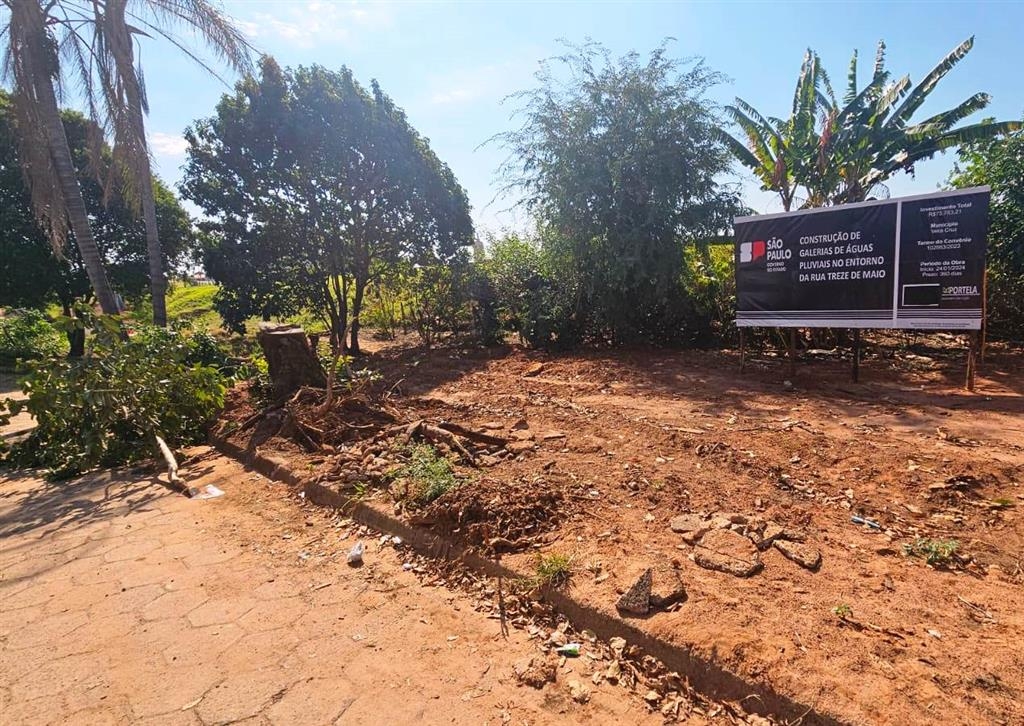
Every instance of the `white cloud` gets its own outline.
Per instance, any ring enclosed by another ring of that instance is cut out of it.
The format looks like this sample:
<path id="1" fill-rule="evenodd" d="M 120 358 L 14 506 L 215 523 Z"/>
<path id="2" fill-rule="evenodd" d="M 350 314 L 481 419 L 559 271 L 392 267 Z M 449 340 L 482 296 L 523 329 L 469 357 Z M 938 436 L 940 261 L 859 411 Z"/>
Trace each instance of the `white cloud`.
<path id="1" fill-rule="evenodd" d="M 391 26 L 393 19 L 393 11 L 390 5 L 380 2 L 361 2 L 357 0 L 345 0 L 344 2 L 334 1 L 298 3 L 284 2 L 274 4 L 268 13 L 265 5 L 263 11 L 254 13 L 243 11 L 248 10 L 247 4 L 241 3 L 231 9 L 236 11 L 236 23 L 244 33 L 256 42 L 278 40 L 297 47 L 310 48 L 326 42 L 333 43 L 346 42 L 352 39 L 354 30 L 362 31 Z"/>
<path id="2" fill-rule="evenodd" d="M 181 135 L 169 134 L 161 132 L 152 132 L 149 139 L 150 146 L 155 153 L 173 157 L 184 156 L 188 145 L 186 140 Z"/>

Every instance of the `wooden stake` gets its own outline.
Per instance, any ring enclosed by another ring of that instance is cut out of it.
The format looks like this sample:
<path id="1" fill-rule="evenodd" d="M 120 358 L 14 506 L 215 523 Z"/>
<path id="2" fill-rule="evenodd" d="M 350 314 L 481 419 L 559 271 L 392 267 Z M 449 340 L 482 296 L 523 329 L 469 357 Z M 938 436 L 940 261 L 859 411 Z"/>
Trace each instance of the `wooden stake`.
<path id="1" fill-rule="evenodd" d="M 788 374 L 791 381 L 795 377 L 796 335 L 796 328 L 789 328 L 788 345 Z"/>
<path id="2" fill-rule="evenodd" d="M 977 363 L 977 355 L 976 351 L 978 338 L 978 333 L 969 333 L 966 384 L 966 389 L 970 392 L 975 391 L 975 382 Z"/>
<path id="3" fill-rule="evenodd" d="M 852 379 L 855 383 L 859 382 L 860 345 L 860 328 L 855 328 L 853 334 L 853 350 L 852 373 Z"/>
<path id="4" fill-rule="evenodd" d="M 744 328 L 740 326 L 739 331 L 739 345 L 741 361 L 740 372 L 744 372 L 745 366 L 745 337 Z"/>

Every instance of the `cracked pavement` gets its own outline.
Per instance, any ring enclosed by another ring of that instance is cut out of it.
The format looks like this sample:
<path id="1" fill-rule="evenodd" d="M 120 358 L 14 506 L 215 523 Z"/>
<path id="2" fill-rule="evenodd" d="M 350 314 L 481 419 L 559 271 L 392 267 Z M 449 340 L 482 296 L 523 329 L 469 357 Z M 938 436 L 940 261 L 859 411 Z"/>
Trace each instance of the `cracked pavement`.
<path id="1" fill-rule="evenodd" d="M 516 686 L 512 664 L 537 650 L 521 630 L 502 640 L 497 622 L 473 610 L 472 600 L 444 588 L 423 586 L 413 573 L 403 571 L 401 554 L 369 537 L 365 567 L 346 568 L 343 557 L 353 542 L 331 526 L 337 515 L 285 498 L 281 487 L 207 450 L 182 472 L 192 484 L 217 483 L 228 495 L 210 501 L 189 500 L 166 489 L 150 473 L 100 472 L 73 481 L 48 483 L 27 472 L 0 472 L 0 710 L 4 724 L 332 724 L 428 723 L 511 724 L 647 722 L 654 718 L 637 700 L 620 691 L 597 691 L 585 706 L 569 700 L 560 671 L 558 683 L 541 691 Z"/>

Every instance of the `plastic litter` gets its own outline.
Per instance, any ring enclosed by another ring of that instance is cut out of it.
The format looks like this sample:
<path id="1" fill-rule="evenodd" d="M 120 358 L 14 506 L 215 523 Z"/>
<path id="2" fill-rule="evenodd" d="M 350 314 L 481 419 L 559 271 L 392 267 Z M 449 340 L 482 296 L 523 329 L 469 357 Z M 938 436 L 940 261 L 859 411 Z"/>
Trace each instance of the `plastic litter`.
<path id="1" fill-rule="evenodd" d="M 347 556 L 347 563 L 350 565 L 358 565 L 362 564 L 363 560 L 364 546 L 362 541 L 358 541 L 349 552 Z"/>
<path id="2" fill-rule="evenodd" d="M 850 521 L 856 524 L 863 524 L 875 529 L 881 529 L 881 525 L 877 522 L 866 518 L 854 515 L 856 516 L 852 516 Z"/>
<path id="3" fill-rule="evenodd" d="M 556 649 L 556 653 L 560 655 L 574 657 L 578 657 L 580 654 L 581 643 L 571 642 L 573 643 L 568 643 Z"/>

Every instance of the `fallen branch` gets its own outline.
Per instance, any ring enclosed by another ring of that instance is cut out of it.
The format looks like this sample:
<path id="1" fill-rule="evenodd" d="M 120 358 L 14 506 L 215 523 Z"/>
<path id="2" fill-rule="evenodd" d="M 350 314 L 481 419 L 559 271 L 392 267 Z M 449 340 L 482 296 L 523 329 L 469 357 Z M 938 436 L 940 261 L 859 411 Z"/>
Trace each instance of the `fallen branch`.
<path id="1" fill-rule="evenodd" d="M 164 440 L 159 436 L 155 434 L 155 439 L 168 467 L 169 479 L 170 483 L 181 489 L 185 489 L 182 481 L 178 475 L 178 465 L 172 452 Z"/>
<path id="2" fill-rule="evenodd" d="M 443 429 L 423 422 L 419 422 L 418 431 L 424 438 L 436 443 L 442 443 L 446 444 L 460 455 L 465 462 L 471 466 L 476 467 L 477 463 L 473 456 L 458 439 L 452 432 Z"/>
<path id="3" fill-rule="evenodd" d="M 457 424 L 445 421 L 441 421 L 437 426 L 467 439 L 494 446 L 503 447 L 508 443 L 506 439 L 481 432 L 477 432 Z"/>

